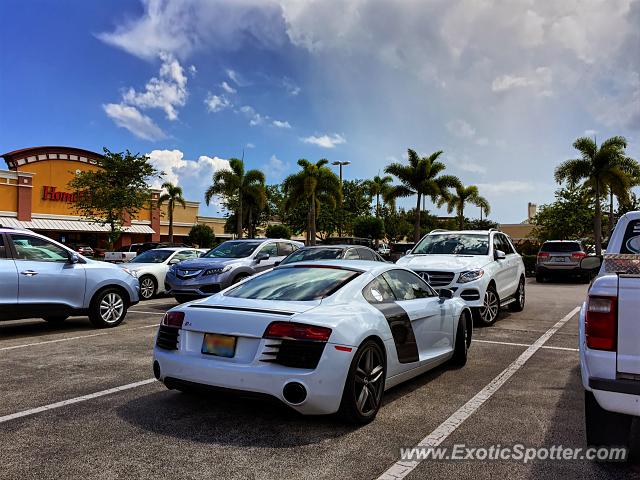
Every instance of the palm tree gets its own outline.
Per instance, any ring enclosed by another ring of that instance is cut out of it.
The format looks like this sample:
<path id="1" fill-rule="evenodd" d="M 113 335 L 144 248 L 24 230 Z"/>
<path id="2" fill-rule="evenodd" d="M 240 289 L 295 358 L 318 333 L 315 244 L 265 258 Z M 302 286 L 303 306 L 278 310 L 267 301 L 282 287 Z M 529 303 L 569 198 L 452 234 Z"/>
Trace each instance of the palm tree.
<path id="1" fill-rule="evenodd" d="M 208 206 L 211 200 L 214 195 L 219 195 L 225 198 L 228 205 L 233 209 L 236 220 L 236 228 L 237 238 L 242 238 L 243 232 L 243 204 L 251 198 L 255 199 L 261 196 L 260 192 L 265 190 L 265 176 L 263 172 L 253 169 L 245 172 L 243 160 L 232 158 L 229 161 L 229 169 L 219 170 L 214 173 L 212 184 L 205 193 L 205 201 Z"/>
<path id="2" fill-rule="evenodd" d="M 285 210 L 289 210 L 295 205 L 301 202 L 308 202 L 307 231 L 308 245 L 316 245 L 316 221 L 321 204 L 329 205 L 332 209 L 342 200 L 342 193 L 339 178 L 326 166 L 329 162 L 324 158 L 315 163 L 310 162 L 305 159 L 300 159 L 297 163 L 303 170 L 287 177 L 283 184 L 283 191 L 286 197 L 284 206 Z"/>
<path id="3" fill-rule="evenodd" d="M 634 160 L 628 157 L 621 158 L 620 168 L 627 174 L 626 179 L 613 179 L 606 185 L 609 197 L 609 233 L 609 237 L 615 227 L 614 208 L 614 195 L 617 199 L 619 205 L 629 202 L 632 187 L 640 185 L 640 165 Z"/>
<path id="4" fill-rule="evenodd" d="M 186 208 L 186 204 L 183 196 L 183 192 L 182 188 L 169 182 L 163 183 L 161 188 L 167 192 L 158 197 L 158 206 L 161 206 L 165 202 L 167 202 L 167 208 L 169 219 L 169 242 L 173 243 L 174 238 L 173 229 L 174 211 L 176 204 L 180 204 L 184 208 Z"/>
<path id="5" fill-rule="evenodd" d="M 370 196 L 376 198 L 376 217 L 380 217 L 380 198 L 381 196 L 386 204 L 391 192 L 393 179 L 391 176 L 382 176 L 377 175 L 372 179 L 366 181 L 365 185 Z"/>
<path id="6" fill-rule="evenodd" d="M 409 165 L 398 163 L 392 163 L 385 168 L 385 172 L 398 178 L 401 184 L 395 187 L 395 196 L 402 197 L 417 195 L 416 214 L 414 224 L 414 242 L 418 242 L 420 238 L 420 222 L 421 200 L 423 196 L 428 196 L 434 203 L 443 196 L 447 194 L 448 188 L 454 187 L 460 182 L 457 177 L 449 175 L 438 175 L 447 167 L 437 159 L 444 152 L 438 151 L 426 157 L 421 157 L 413 150 L 408 148 L 408 159 Z"/>
<path id="7" fill-rule="evenodd" d="M 599 147 L 594 139 L 583 137 L 577 139 L 573 144 L 574 148 L 580 152 L 580 158 L 567 160 L 557 167 L 555 173 L 555 179 L 559 184 L 566 180 L 570 186 L 574 186 L 581 182 L 594 193 L 595 200 L 594 232 L 596 255 L 600 255 L 602 250 L 602 207 L 601 202 L 602 196 L 606 195 L 609 186 L 613 186 L 628 189 L 631 181 L 630 176 L 626 169 L 632 160 L 626 156 L 625 151 L 627 145 L 625 137 L 615 136 L 603 142 Z"/>
<path id="8" fill-rule="evenodd" d="M 480 196 L 477 186 L 472 185 L 467 187 L 460 183 L 455 186 L 455 192 L 441 197 L 438 202 L 439 207 L 445 204 L 447 205 L 447 211 L 450 215 L 455 210 L 458 217 L 459 229 L 464 230 L 464 207 L 469 203 L 477 206 L 488 215 L 490 211 L 489 203 L 484 197 Z"/>

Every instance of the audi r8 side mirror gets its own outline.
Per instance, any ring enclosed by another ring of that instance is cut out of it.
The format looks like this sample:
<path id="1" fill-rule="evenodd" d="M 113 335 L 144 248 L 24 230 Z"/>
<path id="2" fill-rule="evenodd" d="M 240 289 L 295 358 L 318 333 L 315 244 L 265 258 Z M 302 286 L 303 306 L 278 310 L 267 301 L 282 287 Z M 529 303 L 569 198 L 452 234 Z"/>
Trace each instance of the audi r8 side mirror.
<path id="1" fill-rule="evenodd" d="M 443 288 L 439 290 L 439 297 L 440 299 L 445 300 L 453 298 L 453 293 L 450 289 L 444 288 Z"/>

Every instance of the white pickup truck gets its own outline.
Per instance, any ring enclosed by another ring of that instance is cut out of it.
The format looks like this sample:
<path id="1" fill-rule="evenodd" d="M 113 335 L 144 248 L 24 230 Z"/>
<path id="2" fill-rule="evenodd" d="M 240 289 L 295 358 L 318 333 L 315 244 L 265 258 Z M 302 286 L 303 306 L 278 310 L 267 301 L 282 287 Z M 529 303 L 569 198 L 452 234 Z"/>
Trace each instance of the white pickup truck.
<path id="1" fill-rule="evenodd" d="M 580 266 L 586 270 L 600 269 L 589 290 L 587 299 L 580 312 L 579 331 L 579 345 L 582 382 L 585 390 L 585 409 L 587 442 L 589 446 L 608 446 L 629 447 L 631 440 L 631 427 L 634 417 L 640 417 L 640 211 L 628 213 L 621 217 L 610 239 L 605 257 L 585 257 Z"/>

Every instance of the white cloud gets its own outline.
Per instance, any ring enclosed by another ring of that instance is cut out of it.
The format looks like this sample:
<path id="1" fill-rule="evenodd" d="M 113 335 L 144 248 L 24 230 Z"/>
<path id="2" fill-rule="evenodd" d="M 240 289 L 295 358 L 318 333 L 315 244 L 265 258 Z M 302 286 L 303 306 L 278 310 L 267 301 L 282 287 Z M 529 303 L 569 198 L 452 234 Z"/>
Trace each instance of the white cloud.
<path id="1" fill-rule="evenodd" d="M 288 129 L 292 128 L 289 122 L 288 121 L 284 121 L 274 120 L 272 123 L 272 125 L 278 128 L 281 128 Z"/>
<path id="2" fill-rule="evenodd" d="M 209 92 L 206 97 L 204 102 L 209 112 L 218 112 L 232 106 L 231 102 L 223 95 L 219 96 L 213 94 Z"/>
<path id="3" fill-rule="evenodd" d="M 343 135 L 337 134 L 329 135 L 327 134 L 319 136 L 311 136 L 300 139 L 305 143 L 312 144 L 320 147 L 330 149 L 335 148 L 336 145 L 345 144 L 346 140 Z"/>
<path id="4" fill-rule="evenodd" d="M 485 174 L 487 170 L 485 166 L 476 163 L 470 162 L 465 162 L 457 165 L 457 166 L 460 170 L 472 173 Z"/>
<path id="5" fill-rule="evenodd" d="M 489 145 L 489 139 L 485 137 L 480 137 L 475 140 L 475 143 L 480 146 L 485 146 Z"/>
<path id="6" fill-rule="evenodd" d="M 588 129 L 584 131 L 584 136 L 591 137 L 595 136 L 598 132 L 597 130 L 592 129 Z"/>
<path id="7" fill-rule="evenodd" d="M 255 148 L 255 145 L 254 144 L 249 142 L 245 146 L 246 148 L 251 149 Z"/>
<path id="8" fill-rule="evenodd" d="M 125 128 L 138 137 L 147 140 L 158 140 L 166 138 L 166 134 L 155 124 L 151 118 L 141 113 L 137 108 L 122 104 L 108 103 L 110 104 L 103 104 L 103 108 L 106 114 L 115 122 L 117 126 Z"/>
<path id="9" fill-rule="evenodd" d="M 477 185 L 480 190 L 488 195 L 492 195 L 494 196 L 512 194 L 533 192 L 535 189 L 533 183 L 515 180 L 506 180 L 490 183 L 479 183 Z"/>
<path id="10" fill-rule="evenodd" d="M 159 77 L 152 77 L 147 83 L 144 91 L 138 92 L 134 88 L 130 88 L 123 94 L 122 98 L 124 103 L 144 109 L 155 108 L 164 109 L 167 119 L 172 120 L 176 120 L 178 115 L 176 109 L 185 105 L 187 97 L 187 78 L 184 74 L 183 68 L 180 64 L 171 54 L 161 53 L 160 56 L 162 62 L 159 73 Z"/>
<path id="11" fill-rule="evenodd" d="M 197 74 L 197 69 L 195 65 L 190 65 L 188 69 L 189 72 L 192 77 L 195 77 Z"/>
<path id="12" fill-rule="evenodd" d="M 288 94 L 292 96 L 296 96 L 301 92 L 301 88 L 290 79 L 286 77 L 282 79 L 282 84 Z"/>
<path id="13" fill-rule="evenodd" d="M 476 131 L 470 124 L 465 121 L 460 119 L 456 119 L 448 122 L 446 126 L 450 133 L 460 138 L 469 139 L 475 137 Z"/>
<path id="14" fill-rule="evenodd" d="M 237 85 L 241 87 L 243 86 L 247 86 L 247 82 L 246 81 L 237 71 L 230 69 L 226 69 L 226 73 L 230 80 L 231 80 Z"/>
<path id="15" fill-rule="evenodd" d="M 236 89 L 232 87 L 225 81 L 224 80 L 221 84 L 221 88 L 226 92 L 230 94 L 234 94 L 238 91 Z"/>
<path id="16" fill-rule="evenodd" d="M 281 160 L 276 155 L 272 155 L 267 163 L 264 167 L 264 171 L 265 171 L 269 181 L 272 182 L 278 181 L 282 179 L 288 167 L 288 164 Z"/>
<path id="17" fill-rule="evenodd" d="M 552 71 L 547 67 L 538 67 L 528 75 L 520 76 L 512 75 L 508 74 L 497 77 L 492 81 L 491 87 L 492 91 L 497 93 L 519 88 L 530 87 L 534 89 L 540 97 L 551 96 L 552 92 L 550 88 L 552 81 Z"/>
<path id="18" fill-rule="evenodd" d="M 245 115 L 249 120 L 249 126 L 255 126 L 264 124 L 269 118 L 268 116 L 264 116 L 260 114 L 251 106 L 247 105 L 240 107 L 239 111 Z"/>
<path id="19" fill-rule="evenodd" d="M 165 173 L 163 178 L 155 181 L 152 187 L 159 188 L 164 181 L 168 181 L 174 184 L 182 186 L 185 194 L 186 199 L 200 201 L 204 191 L 211 183 L 213 174 L 217 171 L 230 168 L 228 160 L 220 158 L 216 156 L 212 157 L 204 155 L 199 156 L 197 160 L 192 160 L 184 159 L 183 151 L 177 150 L 154 150 L 147 154 L 152 164 L 159 170 Z M 215 198 L 213 204 L 219 208 L 219 203 Z"/>

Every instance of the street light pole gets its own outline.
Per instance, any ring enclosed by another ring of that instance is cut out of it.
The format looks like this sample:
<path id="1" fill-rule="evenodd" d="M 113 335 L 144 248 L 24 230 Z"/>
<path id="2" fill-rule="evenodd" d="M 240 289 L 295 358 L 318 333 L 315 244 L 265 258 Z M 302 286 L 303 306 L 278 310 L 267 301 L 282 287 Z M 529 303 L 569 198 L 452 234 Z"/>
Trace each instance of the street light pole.
<path id="1" fill-rule="evenodd" d="M 339 166 L 339 170 L 340 186 L 342 192 L 343 176 L 343 166 L 351 165 L 351 161 L 333 161 L 332 165 Z M 342 237 L 342 233 L 343 209 L 343 204 L 341 198 L 340 207 L 340 215 L 338 227 L 338 231 L 339 237 Z"/>

